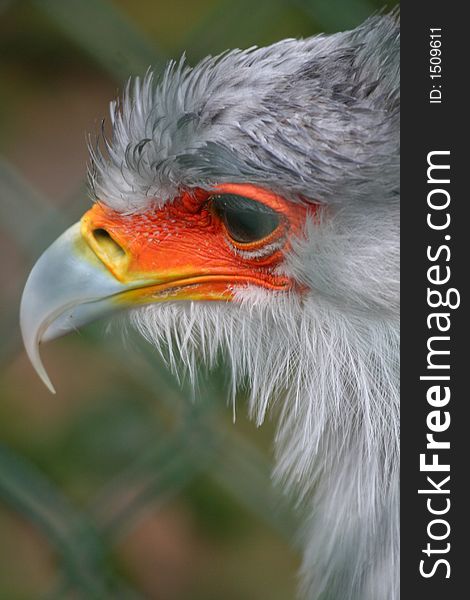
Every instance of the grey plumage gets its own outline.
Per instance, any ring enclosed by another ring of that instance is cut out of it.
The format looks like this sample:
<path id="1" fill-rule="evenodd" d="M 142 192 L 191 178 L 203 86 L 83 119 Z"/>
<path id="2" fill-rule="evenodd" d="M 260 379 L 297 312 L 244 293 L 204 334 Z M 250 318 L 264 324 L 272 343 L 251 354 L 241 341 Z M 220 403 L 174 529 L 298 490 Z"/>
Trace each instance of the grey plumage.
<path id="1" fill-rule="evenodd" d="M 105 157 L 93 151 L 92 179 L 97 197 L 109 202 L 113 207 L 131 211 L 146 206 L 150 197 L 171 198 L 180 187 L 235 180 L 268 185 L 292 199 L 300 195 L 326 202 L 334 202 L 371 196 L 371 187 L 376 186 L 378 200 L 396 187 L 398 98 L 398 33 L 395 18 L 389 17 L 373 18 L 354 31 L 328 36 L 318 36 L 304 40 L 285 40 L 266 48 L 233 51 L 214 58 L 207 58 L 191 69 L 183 59 L 177 64 L 172 62 L 156 83 L 151 71 L 142 82 L 138 78 L 129 84 L 122 101 L 111 105 L 113 137 Z"/>
<path id="2" fill-rule="evenodd" d="M 231 366 L 234 391 L 248 380 L 251 414 L 260 423 L 273 405 L 279 413 L 275 473 L 306 506 L 310 515 L 303 533 L 302 589 L 309 600 L 396 600 L 398 596 L 398 337 L 399 98 L 399 35 L 396 15 L 373 17 L 353 31 L 301 40 L 285 40 L 267 48 L 232 51 L 203 61 L 192 70 L 184 60 L 171 64 L 157 81 L 152 73 L 129 84 L 122 101 L 111 106 L 113 133 L 105 152 L 93 149 L 90 175 L 94 196 L 120 212 L 137 212 L 173 199 L 181 188 L 201 187 L 208 189 L 221 182 L 247 182 L 261 185 L 295 202 L 317 201 L 327 206 L 320 222 L 307 222 L 304 237 L 295 240 L 280 269 L 309 288 L 306 294 L 271 292 L 251 287 L 239 288 L 236 303 L 172 303 L 148 306 L 132 312 L 132 322 L 163 353 L 173 368 L 179 368 L 176 355 L 194 379 L 200 359 L 211 365 L 222 352 Z"/>

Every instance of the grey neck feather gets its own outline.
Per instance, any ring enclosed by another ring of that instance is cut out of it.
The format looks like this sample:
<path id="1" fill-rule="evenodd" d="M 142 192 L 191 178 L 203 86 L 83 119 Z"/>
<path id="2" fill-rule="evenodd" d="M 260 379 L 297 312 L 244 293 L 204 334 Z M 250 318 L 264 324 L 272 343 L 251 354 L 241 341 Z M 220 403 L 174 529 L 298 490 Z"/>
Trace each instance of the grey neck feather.
<path id="1" fill-rule="evenodd" d="M 251 416 L 261 424 L 268 410 L 274 410 L 280 416 L 276 444 L 276 479 L 288 487 L 309 515 L 307 528 L 303 530 L 304 558 L 302 569 L 303 585 L 308 599 L 355 600 L 393 600 L 398 597 L 397 579 L 398 559 L 398 325 L 397 319 L 356 314 L 340 319 L 330 305 L 320 300 L 301 302 L 294 296 L 280 294 L 278 298 L 255 289 L 239 289 L 237 305 L 199 304 L 150 306 L 133 314 L 133 322 L 144 336 L 160 349 L 169 365 L 180 370 L 183 365 L 191 378 L 196 379 L 200 361 L 212 366 L 223 354 L 233 373 L 233 400 L 239 386 L 249 389 Z"/>

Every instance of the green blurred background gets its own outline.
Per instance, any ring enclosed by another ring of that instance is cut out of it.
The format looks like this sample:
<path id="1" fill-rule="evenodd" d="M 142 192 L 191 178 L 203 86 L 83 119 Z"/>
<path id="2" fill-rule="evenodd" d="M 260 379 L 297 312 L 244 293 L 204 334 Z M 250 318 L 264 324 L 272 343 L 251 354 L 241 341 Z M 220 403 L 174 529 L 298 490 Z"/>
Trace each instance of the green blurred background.
<path id="1" fill-rule="evenodd" d="M 46 347 L 42 353 L 58 394 L 50 395 L 30 367 L 21 346 L 17 314 L 22 285 L 36 257 L 67 226 L 79 218 L 90 204 L 84 179 L 87 159 L 86 134 L 98 131 L 110 100 L 120 92 L 128 75 L 143 74 L 150 64 L 158 68 L 169 58 L 178 58 L 185 50 L 190 63 L 232 47 L 269 44 L 283 38 L 352 28 L 383 5 L 379 0 L 28 0 L 0 0 L 0 255 L 1 259 L 0 324 L 0 600 L 79 598 L 148 598 L 158 600 L 281 600 L 294 598 L 299 555 L 294 544 L 297 516 L 285 497 L 270 484 L 272 422 L 257 430 L 247 419 L 243 398 L 239 399 L 236 424 L 225 398 L 224 365 L 205 380 L 194 403 L 188 385 L 179 385 L 145 343 L 134 335 L 124 341 L 117 327 L 105 332 L 105 324 L 97 324 Z"/>

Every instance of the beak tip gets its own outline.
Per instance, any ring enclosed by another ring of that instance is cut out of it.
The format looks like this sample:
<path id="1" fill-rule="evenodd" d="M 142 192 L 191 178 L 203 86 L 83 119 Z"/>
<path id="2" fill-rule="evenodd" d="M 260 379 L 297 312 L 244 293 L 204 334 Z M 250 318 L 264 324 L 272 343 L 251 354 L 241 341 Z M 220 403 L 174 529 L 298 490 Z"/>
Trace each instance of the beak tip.
<path id="1" fill-rule="evenodd" d="M 56 391 L 49 377 L 44 369 L 43 368 L 43 372 L 38 372 L 38 374 L 41 379 L 50 392 L 51 393 L 55 395 Z"/>
<path id="2" fill-rule="evenodd" d="M 26 351 L 32 365 L 37 374 L 41 380 L 48 389 L 52 394 L 56 394 L 56 391 L 52 383 L 42 362 L 39 352 L 39 344 L 33 346 L 32 348 L 30 344 L 25 343 Z"/>
<path id="3" fill-rule="evenodd" d="M 49 390 L 51 393 L 51 394 L 55 395 L 56 394 L 56 390 L 55 389 L 52 385 L 52 384 L 47 386 Z"/>
<path id="4" fill-rule="evenodd" d="M 38 355 L 38 360 L 33 362 L 33 365 L 39 377 L 44 384 L 52 394 L 56 394 L 56 391 L 41 361 Z"/>
<path id="5" fill-rule="evenodd" d="M 55 394 L 56 391 L 49 377 L 40 357 L 39 348 L 40 343 L 39 332 L 34 330 L 32 332 L 29 327 L 25 327 L 23 308 L 23 303 L 20 318 L 20 326 L 26 353 L 34 369 L 39 377 L 51 393 Z"/>

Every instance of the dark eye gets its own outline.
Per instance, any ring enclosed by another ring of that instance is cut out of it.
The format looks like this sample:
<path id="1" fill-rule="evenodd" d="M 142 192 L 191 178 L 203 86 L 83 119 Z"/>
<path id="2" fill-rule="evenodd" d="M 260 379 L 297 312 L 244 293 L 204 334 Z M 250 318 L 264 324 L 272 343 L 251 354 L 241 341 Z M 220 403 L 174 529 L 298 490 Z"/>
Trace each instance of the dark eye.
<path id="1" fill-rule="evenodd" d="M 279 214 L 265 205 L 256 201 L 241 196 L 230 194 L 216 195 L 211 198 L 212 206 L 224 223 L 229 234 L 234 241 L 241 243 L 250 243 L 261 240 L 273 232 L 280 225 L 280 218 Z"/>

